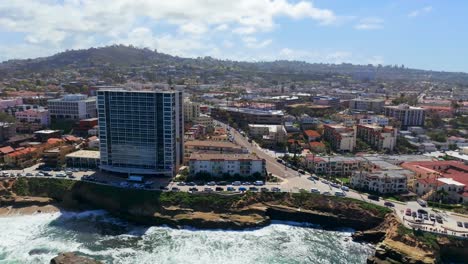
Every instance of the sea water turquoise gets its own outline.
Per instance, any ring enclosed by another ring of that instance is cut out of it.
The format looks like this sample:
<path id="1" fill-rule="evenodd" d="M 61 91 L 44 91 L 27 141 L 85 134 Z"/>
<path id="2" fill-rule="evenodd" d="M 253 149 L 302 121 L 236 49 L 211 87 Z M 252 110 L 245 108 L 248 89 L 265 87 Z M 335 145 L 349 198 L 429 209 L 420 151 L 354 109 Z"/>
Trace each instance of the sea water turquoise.
<path id="1" fill-rule="evenodd" d="M 316 227 L 292 223 L 276 222 L 266 227 L 247 231 L 175 229 L 167 227 L 152 227 L 136 226 L 110 216 L 104 211 L 88 211 L 79 213 L 67 212 L 18 216 L 0 217 L 0 264 L 27 263 L 47 263 L 60 252 L 79 252 L 83 255 L 89 256 L 107 263 L 221 263 L 225 264 L 236 263 L 246 264 L 253 263 L 259 264 L 282 263 L 365 263 L 367 257 L 373 254 L 373 246 L 352 242 L 351 237 L 351 230 L 326 231 Z"/>

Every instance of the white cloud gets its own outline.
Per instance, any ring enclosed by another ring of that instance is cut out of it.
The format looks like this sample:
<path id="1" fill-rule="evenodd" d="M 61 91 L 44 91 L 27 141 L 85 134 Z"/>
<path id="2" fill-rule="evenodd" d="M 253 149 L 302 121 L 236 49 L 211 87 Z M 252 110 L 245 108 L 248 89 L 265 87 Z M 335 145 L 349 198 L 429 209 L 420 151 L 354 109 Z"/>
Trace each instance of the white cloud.
<path id="1" fill-rule="evenodd" d="M 425 6 L 425 7 L 413 11 L 408 14 L 409 17 L 415 17 L 432 12 L 433 9 L 432 6 Z"/>
<path id="2" fill-rule="evenodd" d="M 271 44 L 272 43 L 272 39 L 268 39 L 261 41 L 258 40 L 254 37 L 249 36 L 247 37 L 242 38 L 242 40 L 244 43 L 246 47 L 256 49 L 263 48 Z"/>
<path id="3" fill-rule="evenodd" d="M 181 32 L 185 33 L 194 34 L 202 34 L 206 32 L 207 31 L 207 27 L 205 25 L 198 23 L 190 23 L 190 22 L 180 26 L 180 28 Z"/>
<path id="4" fill-rule="evenodd" d="M 375 17 L 369 17 L 367 18 L 362 19 L 355 25 L 355 29 L 362 30 L 372 30 L 379 29 L 383 28 L 383 19 L 382 19 Z"/>

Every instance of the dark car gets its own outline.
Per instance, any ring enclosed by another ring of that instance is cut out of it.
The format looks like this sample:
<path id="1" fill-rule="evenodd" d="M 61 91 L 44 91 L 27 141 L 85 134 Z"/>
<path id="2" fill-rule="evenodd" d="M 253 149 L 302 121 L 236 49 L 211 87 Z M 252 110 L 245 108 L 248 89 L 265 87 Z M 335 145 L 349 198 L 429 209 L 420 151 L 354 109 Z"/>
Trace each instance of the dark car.
<path id="1" fill-rule="evenodd" d="M 177 192 L 181 190 L 177 187 L 172 187 L 171 191 Z"/>
<path id="2" fill-rule="evenodd" d="M 380 200 L 380 197 L 376 195 L 368 195 L 368 199 L 378 201 Z"/>
<path id="3" fill-rule="evenodd" d="M 224 188 L 220 187 L 216 187 L 215 190 L 215 191 L 219 192 L 224 191 Z"/>
<path id="4" fill-rule="evenodd" d="M 256 192 L 258 191 L 258 188 L 256 187 L 249 187 L 249 191 Z"/>
<path id="5" fill-rule="evenodd" d="M 193 182 L 189 182 L 185 184 L 188 186 L 193 186 L 197 185 Z"/>
<path id="6" fill-rule="evenodd" d="M 200 190 L 196 189 L 198 188 L 193 187 L 189 188 L 189 191 L 193 192 L 197 192 Z"/>
<path id="7" fill-rule="evenodd" d="M 390 207 L 394 207 L 395 205 L 393 203 L 386 201 L 384 204 L 385 206 Z"/>

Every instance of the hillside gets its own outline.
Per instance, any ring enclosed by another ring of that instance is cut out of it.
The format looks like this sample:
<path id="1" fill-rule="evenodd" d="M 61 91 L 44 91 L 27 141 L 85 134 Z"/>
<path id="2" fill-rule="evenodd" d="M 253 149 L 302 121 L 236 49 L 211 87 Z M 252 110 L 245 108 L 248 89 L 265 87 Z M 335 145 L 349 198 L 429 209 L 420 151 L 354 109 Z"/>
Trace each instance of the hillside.
<path id="1" fill-rule="evenodd" d="M 224 74 L 235 73 L 247 75 L 274 75 L 278 74 L 294 76 L 298 76 L 302 79 L 311 79 L 318 76 L 337 75 L 348 75 L 358 79 L 371 78 L 397 80 L 438 80 L 463 83 L 468 83 L 468 73 L 429 71 L 405 68 L 401 66 L 389 66 L 355 65 L 346 63 L 337 64 L 310 63 L 299 61 L 244 62 L 214 59 L 210 57 L 198 58 L 183 58 L 169 55 L 145 48 L 136 48 L 132 46 L 115 45 L 103 47 L 80 50 L 69 50 L 47 57 L 33 59 L 4 61 L 0 65 L 0 78 L 25 78 L 32 74 L 39 73 L 45 75 L 71 69 L 76 70 L 82 70 L 86 73 L 94 73 L 99 76 L 101 71 L 110 69 L 114 71 L 125 73 L 132 69 L 149 67 L 154 70 L 172 66 L 189 76 L 217 70 L 217 74 Z"/>

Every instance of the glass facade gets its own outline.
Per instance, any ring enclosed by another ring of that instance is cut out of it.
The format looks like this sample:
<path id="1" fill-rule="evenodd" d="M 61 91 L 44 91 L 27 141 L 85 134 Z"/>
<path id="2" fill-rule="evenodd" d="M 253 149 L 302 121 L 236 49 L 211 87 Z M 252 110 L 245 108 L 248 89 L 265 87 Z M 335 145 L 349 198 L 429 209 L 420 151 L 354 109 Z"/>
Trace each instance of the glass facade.
<path id="1" fill-rule="evenodd" d="M 182 137 L 183 123 L 181 104 L 182 93 L 177 91 L 165 91 L 161 92 L 147 91 L 102 90 L 98 92 L 98 108 L 101 162 L 101 168 L 105 170 L 126 173 L 163 175 L 172 176 L 178 168 L 182 160 L 179 155 L 183 155 Z"/>

